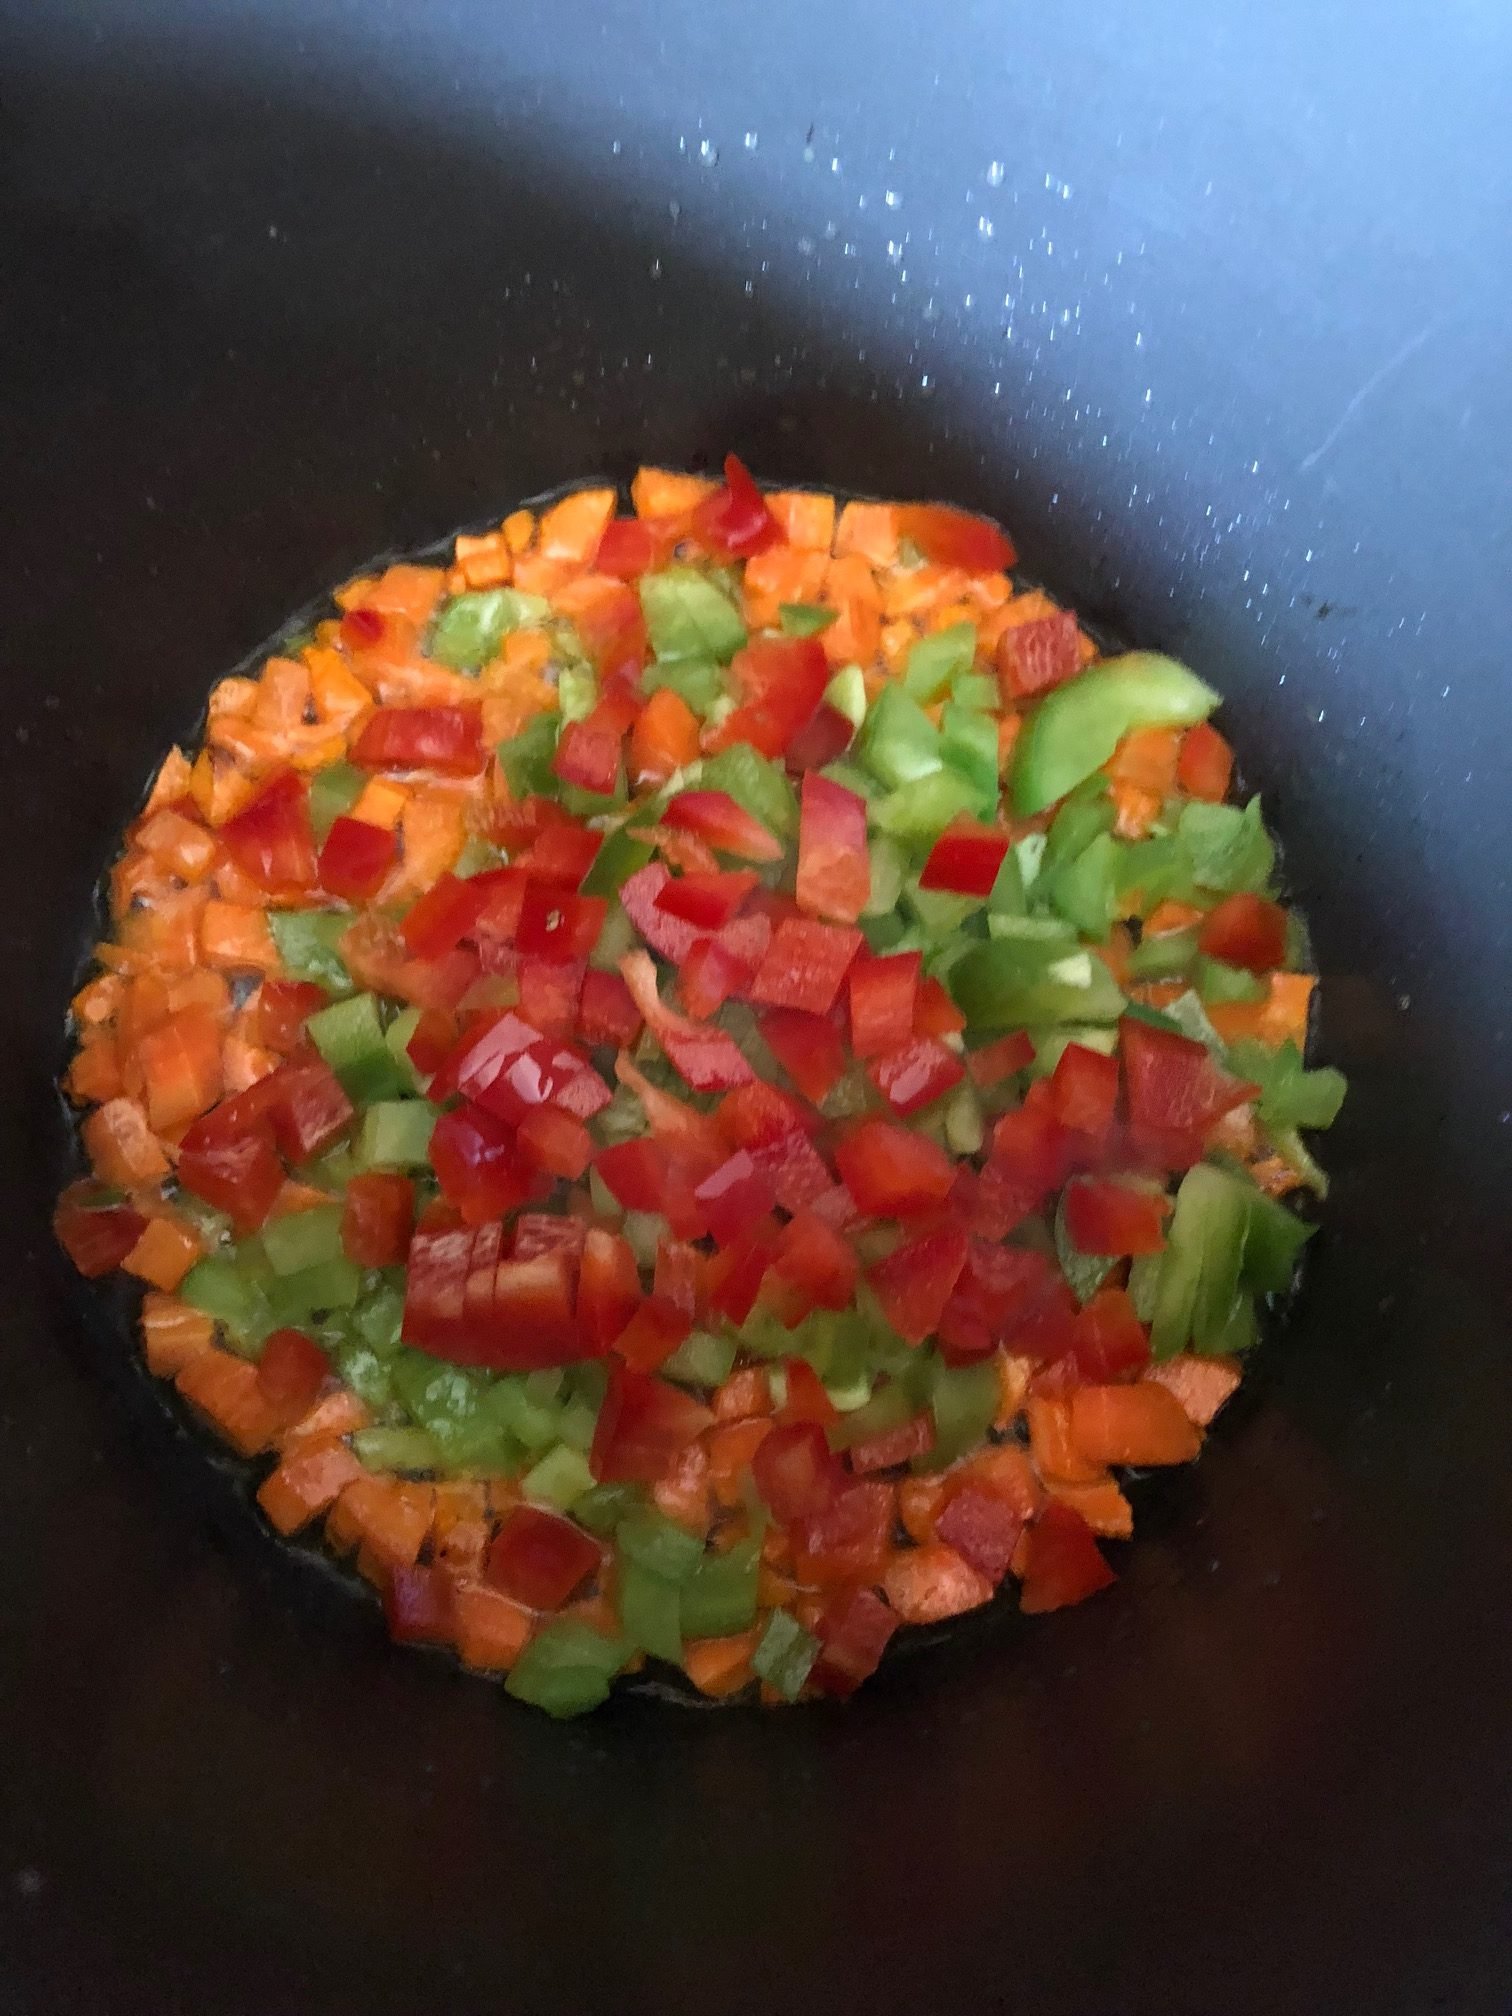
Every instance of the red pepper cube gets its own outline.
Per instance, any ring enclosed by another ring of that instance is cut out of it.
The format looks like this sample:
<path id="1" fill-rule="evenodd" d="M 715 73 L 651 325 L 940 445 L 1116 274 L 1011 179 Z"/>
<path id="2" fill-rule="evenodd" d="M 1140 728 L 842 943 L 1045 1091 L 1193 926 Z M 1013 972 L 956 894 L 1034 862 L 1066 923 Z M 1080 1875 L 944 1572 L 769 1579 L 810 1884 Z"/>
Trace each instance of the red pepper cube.
<path id="1" fill-rule="evenodd" d="M 325 1355 L 309 1337 L 297 1329 L 287 1328 L 273 1332 L 266 1340 L 257 1368 L 258 1393 L 291 1422 L 308 1412 L 320 1392 L 331 1369 Z"/>
<path id="2" fill-rule="evenodd" d="M 557 957 L 522 957 L 518 967 L 521 1015 L 546 1035 L 569 1037 L 577 1025 L 586 966 L 582 960 L 565 961 Z"/>
<path id="3" fill-rule="evenodd" d="M 430 1155 L 444 1197 L 459 1210 L 465 1222 L 478 1226 L 524 1202 L 530 1191 L 529 1177 L 516 1148 L 514 1128 L 479 1106 L 465 1104 L 440 1116 L 432 1135 Z"/>
<path id="4" fill-rule="evenodd" d="M 717 1245 L 726 1248 L 750 1231 L 751 1227 L 770 1213 L 776 1200 L 771 1183 L 747 1150 L 738 1149 L 694 1187 L 694 1194 Z"/>
<path id="5" fill-rule="evenodd" d="M 525 871 L 531 881 L 576 890 L 595 861 L 604 837 L 568 818 L 553 801 L 539 801 L 550 807 L 550 815 L 535 833 L 527 850 L 517 857 L 513 867 Z"/>
<path id="6" fill-rule="evenodd" d="M 328 1005 L 329 997 L 324 990 L 313 983 L 265 978 L 258 990 L 254 1005 L 258 1043 L 284 1056 L 300 1044 L 304 1037 L 305 1024 L 309 1015 Z"/>
<path id="7" fill-rule="evenodd" d="M 844 1045 L 838 1029 L 825 1017 L 797 1009 L 774 1009 L 758 1016 L 758 1028 L 766 1044 L 801 1093 L 818 1105 L 845 1073 L 847 1063 Z"/>
<path id="8" fill-rule="evenodd" d="M 825 1513 L 847 1487 L 848 1480 L 840 1459 L 830 1450 L 823 1428 L 814 1422 L 778 1425 L 763 1439 L 751 1462 L 756 1488 L 778 1522 L 785 1525 Z"/>
<path id="9" fill-rule="evenodd" d="M 1026 1031 L 1014 1031 L 995 1039 L 979 1049 L 966 1053 L 966 1066 L 973 1083 L 983 1090 L 990 1089 L 1009 1077 L 1027 1068 L 1034 1059 L 1034 1044 Z"/>
<path id="10" fill-rule="evenodd" d="M 665 883 L 655 899 L 657 908 L 698 927 L 700 931 L 712 931 L 729 921 L 757 883 L 759 877 L 751 870 L 685 874 Z"/>
<path id="11" fill-rule="evenodd" d="M 585 897 L 555 889 L 532 880 L 523 895 L 514 941 L 521 957 L 537 957 L 549 962 L 586 961 L 597 942 L 609 909 L 606 898 Z"/>
<path id="12" fill-rule="evenodd" d="M 780 861 L 784 853 L 781 842 L 747 810 L 722 791 L 686 791 L 675 795 L 661 815 L 663 825 L 694 834 L 718 852 L 761 863 Z"/>
<path id="13" fill-rule="evenodd" d="M 684 1008 L 694 1019 L 705 1020 L 714 1014 L 727 998 L 742 991 L 751 978 L 751 971 L 715 937 L 703 937 L 696 941 L 681 964 L 678 975 L 678 994 Z"/>
<path id="14" fill-rule="evenodd" d="M 870 860 L 867 842 L 867 811 L 865 799 L 811 770 L 804 771 L 801 787 L 799 849 L 796 879 L 796 901 L 807 915 L 853 926 L 870 897 Z M 808 1003 L 793 1001 L 785 1005 L 804 1006 Z"/>
<path id="15" fill-rule="evenodd" d="M 991 892 L 1011 843 L 1007 833 L 962 816 L 956 819 L 937 839 L 920 874 L 920 888 L 985 899 Z"/>
<path id="16" fill-rule="evenodd" d="M 177 1176 L 182 1186 L 214 1208 L 228 1213 L 239 1232 L 256 1232 L 265 1221 L 286 1177 L 274 1143 L 271 1126 L 263 1114 L 251 1115 L 244 1121 L 227 1113 L 241 1102 L 231 1100 L 190 1124 L 180 1142 Z"/>
<path id="17" fill-rule="evenodd" d="M 691 526 L 693 537 L 712 552 L 744 559 L 782 541 L 783 532 L 744 465 L 732 454 L 725 457 L 725 483 L 699 500 L 692 511 Z"/>
<path id="18" fill-rule="evenodd" d="M 1288 921 L 1284 907 L 1249 893 L 1236 893 L 1225 898 L 1203 919 L 1199 932 L 1199 948 L 1204 955 L 1259 975 L 1284 965 L 1286 957 Z"/>
<path id="19" fill-rule="evenodd" d="M 562 731 L 552 761 L 552 772 L 564 783 L 600 796 L 611 797 L 616 791 L 620 774 L 622 735 L 584 720 L 568 722 Z"/>
<path id="20" fill-rule="evenodd" d="M 386 1624 L 393 1640 L 398 1643 L 451 1644 L 456 1628 L 453 1584 L 450 1576 L 441 1565 L 396 1563 L 389 1570 L 383 1586 L 383 1601 Z"/>
<path id="21" fill-rule="evenodd" d="M 968 1235 L 961 1227 L 945 1226 L 905 1242 L 869 1270 L 868 1280 L 891 1326 L 908 1344 L 919 1345 L 934 1332 L 965 1265 L 968 1251 Z"/>
<path id="22" fill-rule="evenodd" d="M 784 1423 L 812 1423 L 826 1430 L 839 1419 L 838 1411 L 814 1368 L 803 1358 L 791 1358 L 784 1361 L 783 1369 L 786 1386 L 786 1395 L 778 1417 Z"/>
<path id="23" fill-rule="evenodd" d="M 1161 1251 L 1165 1243 L 1164 1222 L 1168 1202 L 1163 1194 L 1118 1181 L 1083 1178 L 1069 1184 L 1064 1195 L 1066 1226 L 1073 1244 L 1081 1253 L 1111 1257 L 1129 1257 Z"/>
<path id="24" fill-rule="evenodd" d="M 578 1011 L 578 1034 L 585 1043 L 611 1045 L 618 1049 L 632 1048 L 644 1024 L 621 974 L 590 967 L 584 976 Z"/>
<path id="25" fill-rule="evenodd" d="M 1076 1366 L 1083 1379 L 1092 1383 L 1109 1383 L 1143 1368 L 1150 1360 L 1149 1336 L 1125 1290 L 1118 1288 L 1101 1289 L 1081 1309 L 1075 1318 L 1072 1345 Z"/>
<path id="26" fill-rule="evenodd" d="M 845 1310 L 853 1301 L 860 1265 L 853 1245 L 811 1210 L 799 1210 L 784 1228 L 771 1272 L 789 1293 L 784 1302 L 785 1319 L 791 1328 L 814 1308 Z"/>
<path id="27" fill-rule="evenodd" d="M 1053 1498 L 1048 1500 L 1026 1536 L 1022 1566 L 1023 1580 L 1020 1607 L 1027 1614 L 1037 1614 L 1074 1604 L 1112 1584 L 1115 1578 L 1083 1517 L 1071 1507 Z"/>
<path id="28" fill-rule="evenodd" d="M 319 856 L 318 873 L 319 884 L 326 892 L 350 902 L 361 902 L 375 896 L 398 856 L 395 831 L 342 815 L 333 821 Z"/>
<path id="29" fill-rule="evenodd" d="M 897 515 L 899 537 L 908 539 L 929 562 L 943 567 L 958 567 L 975 574 L 1004 572 L 1015 563 L 1017 555 L 1010 539 L 992 521 L 954 507 L 939 505 L 913 505 L 901 507 Z"/>
<path id="30" fill-rule="evenodd" d="M 932 1414 L 924 1412 L 893 1428 L 853 1444 L 848 1451 L 848 1458 L 853 1472 L 859 1476 L 897 1467 L 931 1451 L 936 1440 Z"/>
<path id="31" fill-rule="evenodd" d="M 487 894 L 473 880 L 458 878 L 447 871 L 421 895 L 403 919 L 400 929 L 405 945 L 416 958 L 434 960 L 453 950 L 477 925 Z"/>
<path id="32" fill-rule="evenodd" d="M 653 1139 L 640 1137 L 601 1149 L 595 1157 L 594 1165 L 602 1181 L 624 1210 L 653 1211 L 659 1210 L 668 1172 L 668 1157 L 665 1149 Z"/>
<path id="33" fill-rule="evenodd" d="M 1007 1574 L 1024 1529 L 1024 1517 L 1004 1498 L 969 1484 L 955 1491 L 936 1524 L 936 1536 L 996 1587 Z"/>
<path id="34" fill-rule="evenodd" d="M 997 648 L 997 666 L 1005 697 L 1010 702 L 1043 693 L 1074 677 L 1081 665 L 1080 633 L 1075 617 L 1068 612 L 1059 613 L 1004 629 Z"/>
<path id="35" fill-rule="evenodd" d="M 634 1253 L 625 1238 L 602 1227 L 588 1227 L 581 1254 L 576 1314 L 585 1345 L 591 1356 L 607 1351 L 633 1315 L 641 1297 L 640 1276 Z"/>
<path id="36" fill-rule="evenodd" d="M 776 1235 L 775 1222 L 767 1220 L 752 1228 L 744 1237 L 710 1257 L 705 1269 L 705 1293 L 709 1309 L 737 1326 L 745 1322 L 755 1304 L 774 1254 Z"/>
<path id="37" fill-rule="evenodd" d="M 349 1180 L 343 1206 L 342 1241 L 346 1256 L 361 1267 L 385 1267 L 404 1263 L 414 1223 L 414 1185 L 410 1178 L 399 1173 L 373 1172 L 354 1176 Z"/>
<path id="38" fill-rule="evenodd" d="M 1177 780 L 1181 790 L 1191 796 L 1208 802 L 1221 803 L 1227 796 L 1232 774 L 1233 754 L 1224 737 L 1208 723 L 1202 722 L 1188 729 L 1182 738 L 1178 759 Z"/>
<path id="39" fill-rule="evenodd" d="M 899 1621 L 887 1604 L 870 1588 L 853 1588 L 836 1594 L 822 1612 L 815 1630 L 823 1648 L 810 1676 L 822 1691 L 844 1699 L 875 1672 Z"/>
<path id="40" fill-rule="evenodd" d="M 654 952 L 680 966 L 701 934 L 698 926 L 659 907 L 658 899 L 671 880 L 667 867 L 659 861 L 650 863 L 626 879 L 619 891 L 620 904 L 637 931 Z"/>
<path id="41" fill-rule="evenodd" d="M 368 718 L 351 749 L 351 761 L 361 767 L 403 770 L 431 770 L 451 775 L 470 776 L 481 770 L 485 763 L 480 702 L 446 706 L 380 707 Z"/>
<path id="42" fill-rule="evenodd" d="M 796 1538 L 795 1572 L 800 1582 L 822 1586 L 879 1580 L 891 1551 L 896 1512 L 895 1488 L 879 1479 L 848 1482 L 828 1507 L 801 1520 Z"/>
<path id="43" fill-rule="evenodd" d="M 917 951 L 878 956 L 858 956 L 848 975 L 849 1014 L 852 1050 L 857 1057 L 868 1058 L 901 1048 L 914 1033 L 914 1018 L 919 984 L 921 960 Z"/>
<path id="44" fill-rule="evenodd" d="M 605 529 L 594 557 L 593 571 L 629 581 L 652 569 L 658 563 L 658 544 L 645 521 L 632 517 L 614 519 Z"/>
<path id="45" fill-rule="evenodd" d="M 848 971 L 865 942 L 859 930 L 808 919 L 785 919 L 778 925 L 751 988 L 751 999 L 768 1005 L 824 1015 L 832 1008 Z"/>
<path id="46" fill-rule="evenodd" d="M 315 886 L 317 863 L 305 781 L 289 770 L 275 777 L 239 812 L 221 826 L 218 837 L 234 864 L 271 894 L 297 894 Z"/>
<path id="47" fill-rule="evenodd" d="M 484 1580 L 515 1601 L 540 1612 L 560 1609 L 599 1568 L 603 1559 L 598 1544 L 572 1521 L 527 1504 L 513 1510 L 490 1546 L 484 1565 Z"/>
<path id="48" fill-rule="evenodd" d="M 713 1415 L 692 1397 L 659 1378 L 612 1361 L 609 1382 L 599 1412 L 589 1461 L 592 1473 L 598 1482 L 658 1482 L 685 1447 L 712 1424 Z"/>
<path id="49" fill-rule="evenodd" d="M 939 1037 L 964 1031 L 967 1019 L 951 998 L 942 983 L 935 976 L 925 976 L 920 979 L 914 1019 L 914 1035 Z"/>
<path id="50" fill-rule="evenodd" d="M 911 1037 L 899 1048 L 869 1061 L 868 1076 L 896 1113 L 905 1118 L 938 1099 L 960 1082 L 965 1071 L 960 1057 L 935 1037 Z"/>
<path id="51" fill-rule="evenodd" d="M 517 1135 L 518 1147 L 528 1162 L 554 1176 L 573 1182 L 582 1177 L 592 1158 L 594 1144 L 588 1130 L 579 1119 L 555 1106 L 539 1106 L 526 1115 L 519 1125 Z"/>
<path id="52" fill-rule="evenodd" d="M 654 1293 L 643 1299 L 613 1342 L 613 1352 L 628 1365 L 644 1374 L 658 1370 L 692 1331 L 692 1318 L 666 1297 Z"/>
<path id="53" fill-rule="evenodd" d="M 949 1195 L 956 1171 L 950 1159 L 936 1143 L 894 1123 L 879 1119 L 864 1119 L 851 1125 L 838 1141 L 834 1153 L 841 1176 L 861 1212 L 869 1217 L 906 1217 L 934 1209 Z"/>
<path id="54" fill-rule="evenodd" d="M 1190 1167 L 1200 1160 L 1208 1132 L 1221 1116 L 1255 1096 L 1257 1088 L 1231 1077 L 1216 1064 L 1203 1044 L 1127 1017 L 1119 1026 L 1132 1139 L 1137 1150 L 1154 1166 L 1173 1170 Z"/>
<path id="55" fill-rule="evenodd" d="M 79 1273 L 86 1278 L 99 1278 L 120 1266 L 142 1235 L 148 1221 L 138 1212 L 124 1205 L 94 1205 L 89 1202 L 90 1185 L 72 1185 L 60 1200 L 53 1217 L 53 1232 Z"/>

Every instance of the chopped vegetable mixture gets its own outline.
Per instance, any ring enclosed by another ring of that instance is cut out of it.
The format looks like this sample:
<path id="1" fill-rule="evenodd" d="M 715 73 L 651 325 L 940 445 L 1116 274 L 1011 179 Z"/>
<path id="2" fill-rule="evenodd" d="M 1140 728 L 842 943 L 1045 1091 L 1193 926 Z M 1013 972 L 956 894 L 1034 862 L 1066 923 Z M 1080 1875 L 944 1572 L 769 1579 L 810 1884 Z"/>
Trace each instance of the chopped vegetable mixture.
<path id="1" fill-rule="evenodd" d="M 72 1007 L 77 1042 L 66 1081 L 92 1171 L 59 1201 L 56 1232 L 81 1273 L 137 1278 L 146 1363 L 246 1457 L 272 1459 L 257 1499 L 281 1534 L 314 1522 L 380 1591 L 396 1639 L 441 1644 L 555 1716 L 594 1707 L 618 1674 L 665 1661 L 709 1698 L 846 1696 L 875 1670 L 894 1632 L 979 1608 L 1011 1581 L 1026 1613 L 1074 1604 L 1115 1579 L 1101 1542 L 1132 1533 L 1122 1471 L 1193 1460 L 1311 1229 L 1283 1199 L 1326 1187 L 1303 1134 L 1334 1119 L 1344 1081 L 1303 1064 L 1314 981 L 1257 799 L 1237 803 L 1214 691 L 1184 666 L 1150 652 L 1103 658 L 1072 615 L 1010 576 L 1016 555 L 997 526 L 956 509 L 761 491 L 734 456 L 721 482 L 644 468 L 623 516 L 612 488 L 582 489 L 456 543 L 451 566 L 397 565 L 340 589 L 333 617 L 212 695 L 202 748 L 170 751 L 110 877 L 112 932 Z"/>

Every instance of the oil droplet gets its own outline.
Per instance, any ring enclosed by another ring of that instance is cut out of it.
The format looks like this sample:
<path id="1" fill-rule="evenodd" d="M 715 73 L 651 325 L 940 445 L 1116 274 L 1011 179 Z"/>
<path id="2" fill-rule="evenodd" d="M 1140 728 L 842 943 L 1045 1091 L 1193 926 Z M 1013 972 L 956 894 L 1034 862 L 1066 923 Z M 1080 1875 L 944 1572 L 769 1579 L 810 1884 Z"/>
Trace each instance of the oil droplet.
<path id="1" fill-rule="evenodd" d="M 986 172 L 986 178 L 989 186 L 996 188 L 1002 186 L 1005 178 L 1005 164 L 1000 160 L 994 160 L 989 163 Z"/>
<path id="2" fill-rule="evenodd" d="M 759 142 L 759 133 L 754 130 L 747 130 L 742 138 L 745 151 L 752 153 L 756 152 Z"/>
<path id="3" fill-rule="evenodd" d="M 616 139 L 612 142 L 611 151 L 614 156 L 620 156 L 623 151 L 623 141 Z"/>
<path id="4" fill-rule="evenodd" d="M 662 272 L 662 263 L 659 258 L 654 258 L 650 264 L 649 271 L 650 277 L 654 280 L 660 279 Z"/>
<path id="5" fill-rule="evenodd" d="M 699 149 L 699 158 L 701 163 L 708 167 L 717 166 L 720 158 L 717 146 L 710 139 L 704 139 L 701 143 Z"/>
<path id="6" fill-rule="evenodd" d="M 899 192 L 889 189 L 884 192 L 884 201 L 887 208 L 895 210 L 900 207 L 902 199 Z"/>
<path id="7" fill-rule="evenodd" d="M 978 217 L 977 227 L 979 235 L 984 241 L 989 240 L 993 237 L 995 228 L 993 221 L 984 215 Z"/>

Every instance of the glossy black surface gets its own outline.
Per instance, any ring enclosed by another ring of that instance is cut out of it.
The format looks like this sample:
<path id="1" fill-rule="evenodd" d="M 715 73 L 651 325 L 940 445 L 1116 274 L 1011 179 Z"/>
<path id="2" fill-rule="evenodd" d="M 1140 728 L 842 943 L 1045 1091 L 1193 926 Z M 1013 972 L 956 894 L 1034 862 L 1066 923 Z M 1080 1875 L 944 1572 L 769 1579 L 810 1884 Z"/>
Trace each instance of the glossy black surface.
<path id="1" fill-rule="evenodd" d="M 1496 9 L 1466 6 L 1078 9 L 518 5 L 110 4 L 4 6 L 0 467 L 6 714 L 0 757 L 10 981 L 0 1006 L 6 1306 L 0 1448 L 0 2010 L 57 2011 L 1015 2009 L 1043 2012 L 1504 2011 L 1512 2000 L 1509 1828 L 1509 975 L 1512 697 L 1505 661 L 1512 532 L 1505 110 L 1512 29 Z M 712 457 L 731 444 L 764 475 L 950 495 L 998 512 L 1051 584 L 1138 639 L 1186 654 L 1231 694 L 1230 727 L 1281 829 L 1326 975 L 1325 1049 L 1354 1085 L 1328 1151 L 1337 1182 L 1301 1309 L 1195 1472 L 1148 1491 L 1113 1595 L 1032 1626 L 994 1613 L 891 1665 L 849 1710 L 768 1718 L 672 1711 L 640 1699 L 559 1730 L 433 1660 L 390 1652 L 373 1613 L 263 1535 L 240 1493 L 134 1375 L 106 1310 L 80 1302 L 45 1232 L 63 1135 L 48 1085 L 92 881 L 160 748 L 192 723 L 208 681 L 359 559 L 437 534 L 567 476 Z"/>

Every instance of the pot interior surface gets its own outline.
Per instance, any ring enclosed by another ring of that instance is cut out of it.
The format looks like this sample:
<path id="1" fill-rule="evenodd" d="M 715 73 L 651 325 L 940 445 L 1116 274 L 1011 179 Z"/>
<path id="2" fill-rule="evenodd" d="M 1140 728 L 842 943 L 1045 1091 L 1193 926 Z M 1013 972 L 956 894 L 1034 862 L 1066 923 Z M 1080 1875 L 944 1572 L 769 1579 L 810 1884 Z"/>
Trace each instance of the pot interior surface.
<path id="1" fill-rule="evenodd" d="M 2 1232 L 10 1297 L 0 1470 L 6 1553 L 0 1741 L 0 2009 L 412 2009 L 425 1993 L 458 2010 L 813 2008 L 825 1997 L 885 2010 L 1501 2012 L 1510 1978 L 1508 1248 L 1512 684 L 1503 665 L 1512 538 L 1507 150 L 1502 146 L 1512 20 L 1475 7 L 1188 9 L 859 8 L 473 4 L 406 10 L 260 0 L 232 10 L 106 0 L 6 15 L 4 414 L 6 790 L 11 965 L 0 1081 L 10 1192 Z M 212 1457 L 134 1370 L 121 1312 L 68 1280 L 46 1229 L 67 1135 L 51 1085 L 94 881 L 161 750 L 192 727 L 208 686 L 305 602 L 377 552 L 415 547 L 571 477 L 713 461 L 732 446 L 765 478 L 952 498 L 1003 518 L 1035 574 L 1116 633 L 1188 658 L 1228 695 L 1225 723 L 1283 841 L 1325 978 L 1322 1050 L 1353 1088 L 1326 1152 L 1336 1181 L 1298 1306 L 1193 1473 L 1142 1486 L 1117 1589 L 1086 1609 L 1028 1621 L 1002 1606 L 895 1660 L 845 1712 L 700 1714 L 632 1696 L 580 1725 L 552 1727 L 437 1659 L 391 1651 L 373 1606 L 261 1529 L 239 1470 Z"/>

